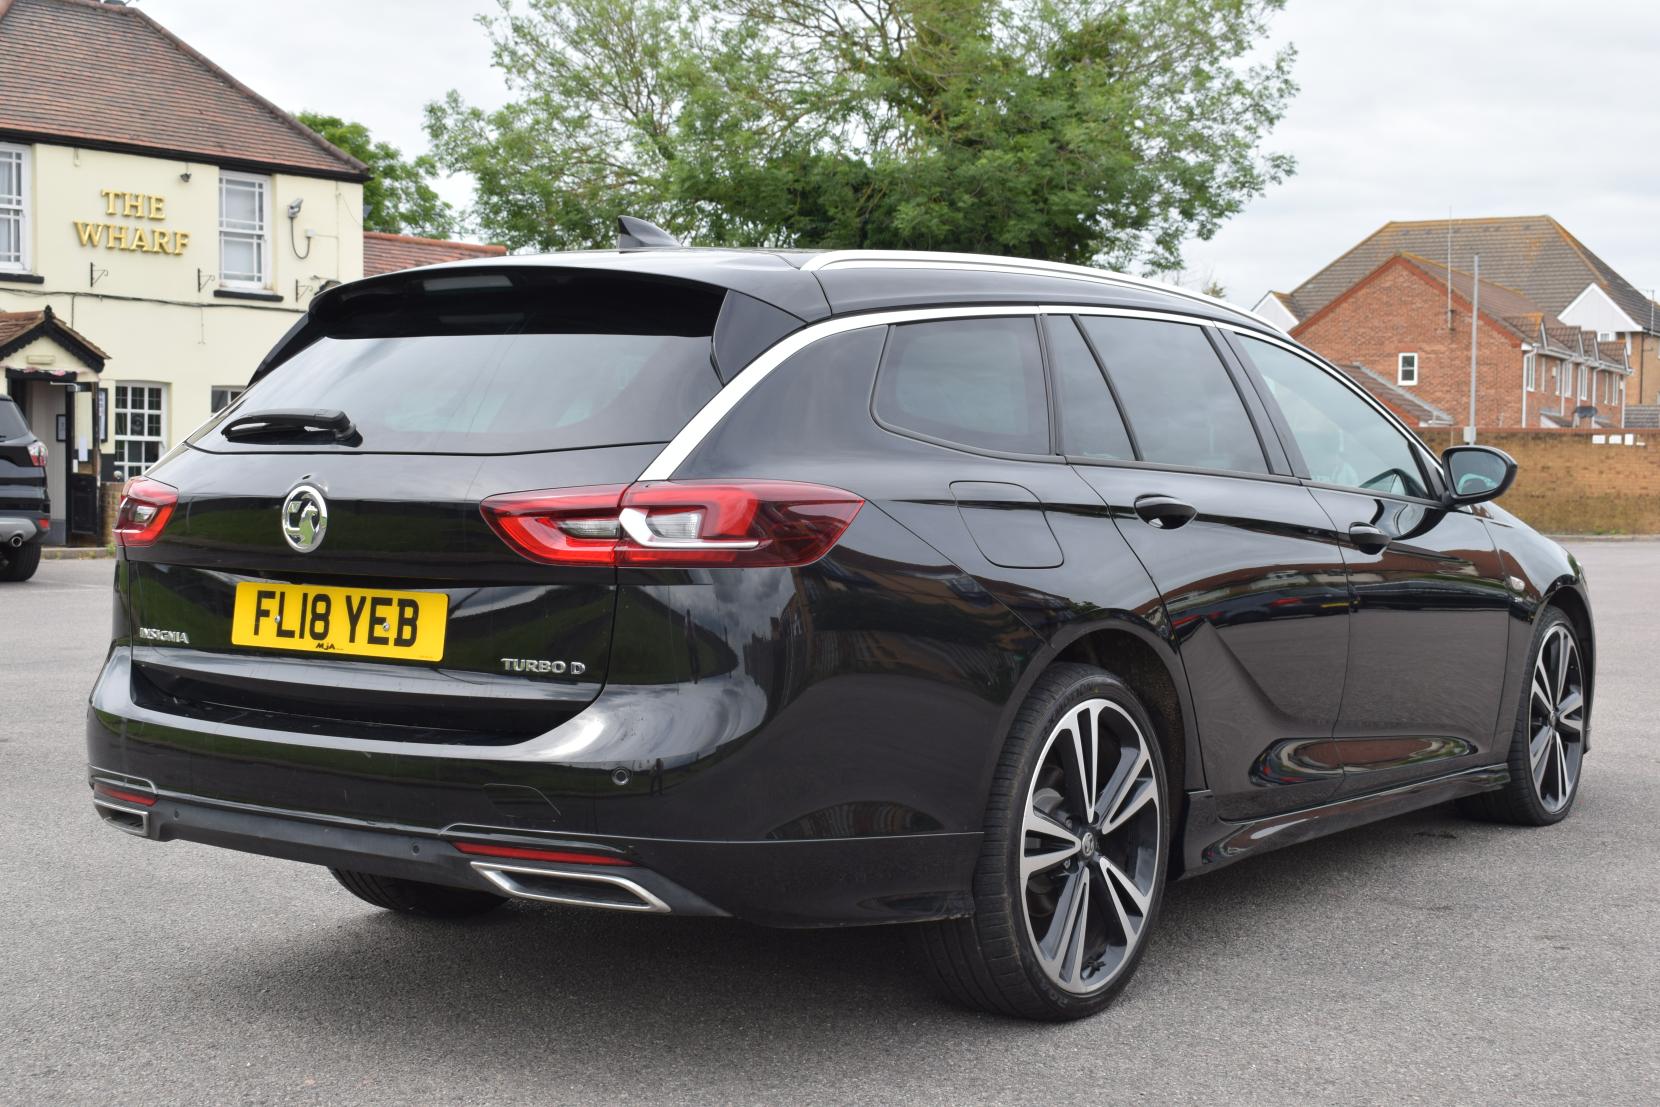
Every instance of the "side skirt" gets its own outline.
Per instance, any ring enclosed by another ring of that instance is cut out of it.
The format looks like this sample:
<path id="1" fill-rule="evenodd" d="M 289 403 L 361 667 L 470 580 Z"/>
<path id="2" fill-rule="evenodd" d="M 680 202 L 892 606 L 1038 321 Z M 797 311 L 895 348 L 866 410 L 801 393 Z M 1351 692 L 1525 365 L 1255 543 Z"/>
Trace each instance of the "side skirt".
<path id="1" fill-rule="evenodd" d="M 1246 857 L 1505 785 L 1510 776 L 1506 764 L 1474 768 L 1300 810 L 1243 822 L 1225 821 L 1216 816 L 1214 797 L 1209 790 L 1189 793 L 1183 852 L 1183 877 L 1210 871 Z"/>

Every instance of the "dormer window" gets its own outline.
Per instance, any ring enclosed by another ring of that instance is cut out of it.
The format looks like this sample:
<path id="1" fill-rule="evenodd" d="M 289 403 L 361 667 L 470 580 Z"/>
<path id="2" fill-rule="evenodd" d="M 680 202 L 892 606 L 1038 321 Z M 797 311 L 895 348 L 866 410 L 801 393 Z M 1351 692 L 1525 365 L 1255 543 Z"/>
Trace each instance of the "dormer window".
<path id="1" fill-rule="evenodd" d="M 1398 383 L 1402 385 L 1416 385 L 1418 381 L 1418 353 L 1398 353 Z"/>

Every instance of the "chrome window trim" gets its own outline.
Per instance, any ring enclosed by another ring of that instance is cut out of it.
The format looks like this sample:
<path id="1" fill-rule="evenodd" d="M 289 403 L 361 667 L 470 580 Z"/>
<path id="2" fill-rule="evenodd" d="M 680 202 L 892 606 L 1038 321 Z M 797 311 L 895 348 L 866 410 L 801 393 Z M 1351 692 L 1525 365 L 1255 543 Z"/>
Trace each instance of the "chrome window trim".
<path id="1" fill-rule="evenodd" d="M 1094 305 L 1048 304 L 1016 304 L 1008 305 L 966 305 L 885 310 L 830 318 L 795 331 L 757 356 L 697 412 L 636 478 L 641 481 L 666 481 L 737 405 L 783 362 L 822 339 L 862 329 L 921 321 L 1014 316 L 1089 315 L 1152 319 L 1201 327 L 1227 326 L 1243 334 L 1269 338 L 1250 328 L 1238 327 L 1205 318 L 1155 310 Z M 1308 353 L 1288 343 L 1280 344 L 1306 357 Z M 941 442 L 935 444 L 954 449 L 968 448 Z M 1377 405 L 1362 391 L 1365 400 Z M 1056 454 L 1054 460 L 1065 461 Z"/>
<path id="2" fill-rule="evenodd" d="M 1236 312 L 1276 330 L 1275 325 L 1253 311 L 1237 307 L 1217 298 L 1162 282 L 1109 270 L 1058 262 L 968 253 L 896 251 L 841 250 L 815 254 L 802 264 L 801 270 L 807 272 L 836 268 L 879 268 L 940 269 L 986 272 L 1022 272 L 1032 275 L 1058 276 L 1123 287 L 1152 290 Z"/>

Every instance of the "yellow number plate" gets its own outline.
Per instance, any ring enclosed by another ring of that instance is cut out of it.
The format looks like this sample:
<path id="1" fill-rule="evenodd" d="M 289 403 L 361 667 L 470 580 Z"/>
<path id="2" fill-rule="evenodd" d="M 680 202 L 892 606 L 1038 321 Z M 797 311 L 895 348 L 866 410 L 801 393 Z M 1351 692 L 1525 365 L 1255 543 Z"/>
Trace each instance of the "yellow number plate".
<path id="1" fill-rule="evenodd" d="M 392 591 L 243 581 L 236 586 L 231 641 L 238 645 L 322 653 L 335 653 L 432 661 L 441 660 L 444 651 L 448 595 L 442 593 Z"/>

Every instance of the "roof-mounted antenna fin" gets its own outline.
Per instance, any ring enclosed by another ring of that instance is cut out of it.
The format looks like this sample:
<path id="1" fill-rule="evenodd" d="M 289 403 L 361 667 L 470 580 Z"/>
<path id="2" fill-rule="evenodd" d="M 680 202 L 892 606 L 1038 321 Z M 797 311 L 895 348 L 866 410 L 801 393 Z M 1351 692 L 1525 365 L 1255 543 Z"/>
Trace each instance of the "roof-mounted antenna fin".
<path id="1" fill-rule="evenodd" d="M 681 245 L 672 235 L 651 223 L 644 220 L 628 216 L 619 216 L 617 221 L 618 233 L 617 249 L 622 250 L 662 248 L 676 248 Z"/>

